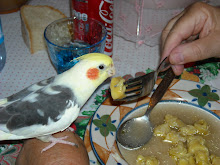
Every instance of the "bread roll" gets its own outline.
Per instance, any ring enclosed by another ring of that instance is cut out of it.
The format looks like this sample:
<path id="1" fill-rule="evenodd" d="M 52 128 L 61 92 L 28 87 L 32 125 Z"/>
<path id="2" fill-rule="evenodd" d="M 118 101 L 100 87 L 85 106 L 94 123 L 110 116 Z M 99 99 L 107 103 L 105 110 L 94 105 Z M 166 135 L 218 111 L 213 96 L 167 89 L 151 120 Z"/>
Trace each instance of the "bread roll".
<path id="1" fill-rule="evenodd" d="M 44 38 L 44 31 L 47 26 L 52 22 L 59 19 L 67 17 L 63 14 L 63 13 L 56 9 L 52 7 L 48 6 L 41 6 L 23 5 L 20 11 L 21 15 L 22 29 L 22 35 L 26 44 L 30 50 L 31 54 L 33 54 L 41 50 L 46 50 L 46 44 Z"/>

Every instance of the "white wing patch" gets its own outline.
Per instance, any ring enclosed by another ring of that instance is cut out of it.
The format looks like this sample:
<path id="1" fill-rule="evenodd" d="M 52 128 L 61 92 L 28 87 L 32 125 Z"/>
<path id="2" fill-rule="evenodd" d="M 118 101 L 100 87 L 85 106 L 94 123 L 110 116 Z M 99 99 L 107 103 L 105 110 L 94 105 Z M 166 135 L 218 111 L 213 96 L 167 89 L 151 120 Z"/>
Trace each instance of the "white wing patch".
<path id="1" fill-rule="evenodd" d="M 74 105 L 73 101 L 71 100 L 67 100 L 66 102 L 67 104 L 68 102 L 67 107 L 73 107 Z"/>
<path id="2" fill-rule="evenodd" d="M 49 117 L 48 120 L 47 125 L 49 125 L 55 122 Z"/>
<path id="3" fill-rule="evenodd" d="M 36 84 L 34 84 L 27 89 L 27 90 L 32 91 L 36 91 L 42 88 L 43 87 Z"/>
<path id="4" fill-rule="evenodd" d="M 44 112 L 42 110 L 38 109 L 37 108 L 37 112 L 40 116 L 44 117 Z"/>
<path id="5" fill-rule="evenodd" d="M 40 95 L 36 93 L 33 93 L 22 99 L 23 102 L 27 101 L 33 103 L 39 100 L 35 99 Z"/>
<path id="6" fill-rule="evenodd" d="M 55 95 L 60 93 L 62 91 L 56 91 L 51 88 L 52 87 L 49 87 L 45 89 L 44 92 L 45 93 L 49 95 Z"/>
<path id="7" fill-rule="evenodd" d="M 7 98 L 3 98 L 5 99 L 0 99 L 0 106 L 7 103 Z"/>
<path id="8" fill-rule="evenodd" d="M 56 119 L 59 120 L 60 120 L 63 114 L 61 114 L 57 116 Z"/>

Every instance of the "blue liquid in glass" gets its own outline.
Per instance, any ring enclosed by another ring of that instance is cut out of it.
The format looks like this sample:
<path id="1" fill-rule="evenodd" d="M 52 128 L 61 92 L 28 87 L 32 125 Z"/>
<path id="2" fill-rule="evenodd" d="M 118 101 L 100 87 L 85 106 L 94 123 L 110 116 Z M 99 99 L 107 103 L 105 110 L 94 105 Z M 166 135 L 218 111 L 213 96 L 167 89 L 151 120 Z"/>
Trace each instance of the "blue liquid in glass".
<path id="1" fill-rule="evenodd" d="M 89 53 L 103 53 L 104 51 L 105 44 L 102 44 L 102 43 L 92 46 L 89 44 L 85 42 L 79 41 L 73 41 L 75 42 L 68 43 L 62 46 L 63 48 L 64 46 L 63 50 L 61 47 L 55 47 L 51 45 L 48 44 L 49 51 L 51 59 L 56 69 L 58 74 L 59 74 L 69 69 L 75 65 L 78 61 L 79 60 L 73 60 L 76 58 Z"/>
<path id="2" fill-rule="evenodd" d="M 78 61 L 73 59 L 88 53 L 90 52 L 89 48 L 87 49 L 81 49 L 83 48 L 91 46 L 87 43 L 83 42 L 73 42 L 75 43 L 69 43 L 62 46 L 69 49 L 59 49 L 54 52 L 56 53 L 55 55 L 57 59 L 57 61 L 56 59 L 57 65 L 54 66 L 56 67 L 58 74 L 59 74 L 69 69 L 75 65 Z"/>

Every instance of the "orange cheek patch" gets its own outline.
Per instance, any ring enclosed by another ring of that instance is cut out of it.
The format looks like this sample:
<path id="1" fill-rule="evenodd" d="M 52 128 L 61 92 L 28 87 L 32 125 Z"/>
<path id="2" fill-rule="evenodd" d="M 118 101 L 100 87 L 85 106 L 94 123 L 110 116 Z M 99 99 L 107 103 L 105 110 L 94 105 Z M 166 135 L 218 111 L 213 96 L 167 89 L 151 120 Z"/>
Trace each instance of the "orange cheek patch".
<path id="1" fill-rule="evenodd" d="M 87 72 L 87 76 L 89 79 L 94 80 L 98 78 L 99 74 L 99 70 L 96 68 L 90 68 Z"/>

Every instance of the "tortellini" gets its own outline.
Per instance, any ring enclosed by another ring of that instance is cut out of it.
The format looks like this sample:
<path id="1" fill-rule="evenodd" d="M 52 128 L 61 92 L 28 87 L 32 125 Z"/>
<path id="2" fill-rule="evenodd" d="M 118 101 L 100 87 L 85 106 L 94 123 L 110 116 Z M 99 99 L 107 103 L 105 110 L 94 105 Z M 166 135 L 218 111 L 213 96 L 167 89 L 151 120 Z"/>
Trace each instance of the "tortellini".
<path id="1" fill-rule="evenodd" d="M 195 136 L 191 137 L 188 137 L 187 144 L 188 151 L 189 153 L 194 154 L 198 151 L 202 151 L 207 152 L 208 155 L 209 153 L 208 149 L 205 145 L 205 139 L 204 139 L 200 136 Z"/>
<path id="2" fill-rule="evenodd" d="M 141 155 L 139 155 L 136 160 L 136 165 L 159 165 L 159 161 L 154 157 L 153 156 L 149 156 L 145 157 Z"/>
<path id="3" fill-rule="evenodd" d="M 170 149 L 169 153 L 172 158 L 176 160 L 180 159 L 181 158 L 186 157 L 187 153 L 187 150 L 184 145 L 183 142 L 179 142 L 178 144 L 170 148 Z"/>
<path id="4" fill-rule="evenodd" d="M 169 114 L 168 113 L 165 117 L 165 123 L 169 123 L 167 124 L 172 128 L 176 128 L 177 129 L 182 127 L 185 126 L 185 122 L 184 124 L 181 120 L 174 116 Z"/>
<path id="5" fill-rule="evenodd" d="M 164 139 L 165 142 L 168 142 L 175 143 L 175 144 L 179 142 L 180 141 L 185 142 L 186 141 L 186 137 L 180 136 L 182 135 L 178 132 L 172 130 L 168 133 L 167 133 Z"/>
<path id="6" fill-rule="evenodd" d="M 208 130 L 208 125 L 206 121 L 204 120 L 200 120 L 196 122 L 195 122 L 194 126 L 197 130 L 197 133 L 203 135 L 207 135 L 209 133 Z"/>
<path id="7" fill-rule="evenodd" d="M 170 131 L 171 133 L 171 129 L 167 123 L 163 123 L 165 124 L 162 124 L 158 126 L 154 129 L 154 135 L 157 136 L 166 137 L 166 136 Z"/>
<path id="8" fill-rule="evenodd" d="M 178 118 L 172 115 L 168 114 L 165 117 L 165 122 L 162 124 L 154 128 L 154 136 L 158 136 L 162 138 L 164 142 L 168 142 L 173 144 L 173 146 L 168 151 L 170 156 L 175 160 L 177 165 L 220 165 L 220 157 L 219 157 L 215 155 L 210 155 L 208 148 L 206 146 L 206 141 L 203 136 L 208 135 L 209 133 L 209 127 L 206 121 L 204 120 L 199 120 L 192 125 L 188 125 L 186 124 Z M 146 157 L 139 155 L 137 159 L 137 165 L 152 165 L 150 164 L 146 164 Z M 155 159 L 158 160 L 154 157 L 153 157 L 155 161 Z"/>
<path id="9" fill-rule="evenodd" d="M 220 157 L 214 156 L 216 155 L 212 155 L 210 156 L 212 164 L 213 165 L 219 165 L 220 163 Z"/>
<path id="10" fill-rule="evenodd" d="M 197 129 L 193 126 L 191 125 L 187 125 L 182 127 L 179 129 L 181 135 L 185 136 L 189 135 L 193 135 L 197 133 Z"/>

